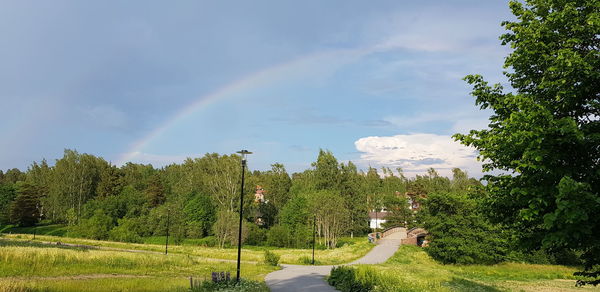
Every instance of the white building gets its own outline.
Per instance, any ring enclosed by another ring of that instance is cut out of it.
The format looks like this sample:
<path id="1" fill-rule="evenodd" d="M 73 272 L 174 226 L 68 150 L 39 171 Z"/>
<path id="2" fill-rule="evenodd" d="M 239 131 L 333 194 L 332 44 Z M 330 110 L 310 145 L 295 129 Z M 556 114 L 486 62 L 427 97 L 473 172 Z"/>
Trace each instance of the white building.
<path id="1" fill-rule="evenodd" d="M 378 228 L 379 229 L 383 229 L 382 224 L 386 222 L 385 218 L 388 214 L 388 212 L 384 209 L 382 210 L 369 212 L 369 220 L 370 218 L 369 227 L 372 229 Z"/>

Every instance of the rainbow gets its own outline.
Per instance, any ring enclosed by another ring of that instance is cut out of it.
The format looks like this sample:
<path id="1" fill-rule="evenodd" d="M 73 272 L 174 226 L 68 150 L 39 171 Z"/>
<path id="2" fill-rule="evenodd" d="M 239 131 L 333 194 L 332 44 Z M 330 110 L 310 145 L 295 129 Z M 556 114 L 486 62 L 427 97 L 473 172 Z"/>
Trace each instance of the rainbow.
<path id="1" fill-rule="evenodd" d="M 346 50 L 348 49 L 320 52 L 307 55 L 260 70 L 245 76 L 214 91 L 206 95 L 201 96 L 168 119 L 162 124 L 151 132 L 133 143 L 131 148 L 118 159 L 116 165 L 122 165 L 139 155 L 144 148 L 162 134 L 182 120 L 196 112 L 218 101 L 261 85 L 267 85 L 278 79 L 291 74 L 296 73 L 296 68 L 312 64 L 321 64 L 330 60 L 334 57 L 346 56 L 353 59 L 361 55 L 365 54 L 365 50 Z"/>

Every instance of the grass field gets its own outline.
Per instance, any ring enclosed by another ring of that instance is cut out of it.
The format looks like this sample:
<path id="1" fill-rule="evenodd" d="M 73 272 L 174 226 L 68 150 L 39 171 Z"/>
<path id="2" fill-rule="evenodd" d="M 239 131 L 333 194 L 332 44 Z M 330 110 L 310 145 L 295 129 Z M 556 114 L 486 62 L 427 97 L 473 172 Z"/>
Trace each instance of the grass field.
<path id="1" fill-rule="evenodd" d="M 577 269 L 570 267 L 551 265 L 537 265 L 517 263 L 505 263 L 491 266 L 473 265 L 469 266 L 459 265 L 443 265 L 434 261 L 420 248 L 412 246 L 401 246 L 397 253 L 384 264 L 372 266 L 358 266 L 359 277 L 375 279 L 378 284 L 378 291 L 600 291 L 600 287 L 594 287 L 576 288 L 573 273 Z"/>
<path id="2" fill-rule="evenodd" d="M 189 277 L 192 276 L 196 279 L 209 278 L 212 271 L 227 271 L 235 276 L 236 266 L 235 262 L 227 262 L 180 254 L 169 254 L 169 255 L 82 248 L 50 245 L 33 242 L 0 239 L 0 291 L 185 291 L 189 284 Z M 277 268 L 261 264 L 242 263 L 242 277 L 255 280 L 263 280 L 265 275 Z"/>
<path id="3" fill-rule="evenodd" d="M 164 244 L 136 244 L 45 235 L 39 233 L 59 234 L 62 229 L 58 226 L 45 228 L 38 227 L 36 240 L 32 241 L 33 234 L 3 234 L 0 238 L 0 291 L 187 291 L 190 275 L 197 279 L 207 278 L 212 271 L 228 271 L 235 275 L 236 248 L 199 247 L 189 242 L 179 246 L 169 245 L 169 256 L 164 256 Z M 378 291 L 600 291 L 600 287 L 576 288 L 573 273 L 576 269 L 571 267 L 514 263 L 506 263 L 490 266 L 480 266 L 442 265 L 434 261 L 420 248 L 402 245 L 398 252 L 384 264 L 371 266 L 357 266 L 360 277 L 376 280 Z M 316 250 L 316 259 L 321 264 L 337 264 L 350 262 L 365 255 L 373 246 L 362 238 L 343 238 L 344 246 L 333 250 Z M 246 246 L 242 254 L 242 275 L 247 278 L 262 281 L 266 274 L 277 268 L 262 264 L 265 247 Z M 312 251 L 307 249 L 268 248 L 282 257 L 280 263 L 300 264 L 311 256 Z M 44 242 L 58 242 L 90 246 L 99 248 L 72 247 Z M 30 229 L 19 230 L 11 229 L 13 233 L 17 231 L 32 233 Z M 152 238 L 151 242 L 160 242 L 162 238 Z"/>
<path id="4" fill-rule="evenodd" d="M 199 279 L 208 278 L 212 271 L 229 271 L 234 277 L 237 254 L 236 248 L 225 248 L 203 247 L 195 245 L 193 240 L 180 245 L 169 245 L 169 255 L 164 255 L 164 244 L 138 244 L 65 237 L 67 230 L 61 226 L 44 226 L 36 228 L 36 237 L 33 241 L 33 228 L 4 228 L 11 234 L 0 234 L 0 291 L 168 291 L 187 291 L 190 276 Z M 263 281 L 266 274 L 278 268 L 262 264 L 265 248 L 281 256 L 280 263 L 290 263 L 301 264 L 312 256 L 312 249 L 292 249 L 246 246 L 242 252 L 242 276 L 249 279 Z M 316 250 L 316 258 L 319 264 L 337 264 L 351 261 L 366 254 L 373 246 L 364 238 L 344 238 L 339 241 L 346 243 L 341 247 L 333 250 Z M 155 237 L 148 239 L 152 242 L 164 242 L 164 238 Z M 81 245 L 78 247 L 68 246 L 64 244 Z"/>
<path id="5" fill-rule="evenodd" d="M 315 251 L 315 257 L 319 264 L 338 264 L 350 262 L 363 256 L 374 246 L 364 238 L 343 238 L 339 240 L 347 243 L 337 249 L 323 250 L 319 249 Z M 72 244 L 85 245 L 108 248 L 151 251 L 154 252 L 164 252 L 166 246 L 155 244 L 138 244 L 64 237 L 44 235 L 37 234 L 36 241 L 45 242 L 59 242 Z M 289 264 L 304 264 L 304 259 L 312 257 L 312 249 L 298 249 L 244 246 L 242 253 L 242 260 L 247 261 L 262 262 L 264 257 L 264 250 L 268 249 L 281 256 L 280 263 Z M 203 247 L 184 243 L 183 245 L 169 245 L 169 253 L 191 255 L 206 258 L 233 260 L 237 259 L 237 248 L 226 248 L 222 249 L 214 247 Z M 33 234 L 3 234 L 4 238 L 19 241 L 28 241 L 33 239 Z"/>

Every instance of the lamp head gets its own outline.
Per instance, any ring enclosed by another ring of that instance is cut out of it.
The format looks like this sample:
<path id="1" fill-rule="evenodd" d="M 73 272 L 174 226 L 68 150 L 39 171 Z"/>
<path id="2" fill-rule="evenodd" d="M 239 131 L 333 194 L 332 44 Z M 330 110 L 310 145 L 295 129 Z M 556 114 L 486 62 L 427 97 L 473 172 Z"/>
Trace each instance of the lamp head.
<path id="1" fill-rule="evenodd" d="M 242 150 L 237 152 L 237 153 L 241 155 L 242 159 L 242 161 L 246 161 L 246 156 L 250 154 L 251 154 L 253 153 L 247 150 Z"/>

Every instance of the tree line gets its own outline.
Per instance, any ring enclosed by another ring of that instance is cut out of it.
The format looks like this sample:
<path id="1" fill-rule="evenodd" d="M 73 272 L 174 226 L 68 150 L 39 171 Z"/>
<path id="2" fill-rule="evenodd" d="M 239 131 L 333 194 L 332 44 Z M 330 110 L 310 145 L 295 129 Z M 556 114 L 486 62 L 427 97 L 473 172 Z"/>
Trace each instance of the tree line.
<path id="1" fill-rule="evenodd" d="M 20 226 L 31 226 L 37 224 L 66 224 L 70 236 L 133 242 L 141 242 L 144 237 L 166 235 L 168 216 L 170 221 L 170 232 L 178 243 L 185 238 L 205 238 L 206 244 L 224 246 L 236 244 L 241 172 L 240 156 L 234 155 L 207 154 L 199 158 L 189 158 L 180 164 L 172 164 L 162 168 L 155 168 L 151 165 L 128 163 L 120 167 L 113 165 L 102 158 L 65 149 L 64 156 L 51 165 L 45 160 L 31 164 L 26 171 L 11 169 L 0 173 L 0 224 L 12 224 Z M 321 246 L 335 248 L 341 235 L 358 236 L 370 232 L 368 210 L 387 208 L 390 213 L 387 224 L 391 226 L 415 224 L 414 214 L 409 208 L 405 192 L 422 195 L 441 191 L 464 190 L 481 184 L 459 169 L 454 169 L 452 179 L 440 176 L 433 168 L 426 174 L 410 178 L 405 177 L 401 169 L 388 168 L 360 170 L 352 162 L 340 163 L 331 152 L 322 150 L 310 169 L 289 175 L 283 164 L 276 163 L 267 171 L 249 171 L 243 192 L 245 197 L 243 239 L 245 243 L 286 247 L 310 247 L 314 223 Z M 264 201 L 255 201 L 256 186 L 264 188 Z"/>

